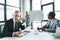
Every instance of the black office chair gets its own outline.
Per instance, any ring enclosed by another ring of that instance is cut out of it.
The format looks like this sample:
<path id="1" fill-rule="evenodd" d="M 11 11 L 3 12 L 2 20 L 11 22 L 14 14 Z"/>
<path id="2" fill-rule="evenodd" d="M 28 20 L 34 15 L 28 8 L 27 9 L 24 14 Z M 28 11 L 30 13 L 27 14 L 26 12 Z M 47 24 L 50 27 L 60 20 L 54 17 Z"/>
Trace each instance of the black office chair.
<path id="1" fill-rule="evenodd" d="M 4 26 L 4 24 L 3 24 L 1 25 L 0 26 L 0 38 L 2 38 L 1 35 L 2 37 L 2 33 Z"/>

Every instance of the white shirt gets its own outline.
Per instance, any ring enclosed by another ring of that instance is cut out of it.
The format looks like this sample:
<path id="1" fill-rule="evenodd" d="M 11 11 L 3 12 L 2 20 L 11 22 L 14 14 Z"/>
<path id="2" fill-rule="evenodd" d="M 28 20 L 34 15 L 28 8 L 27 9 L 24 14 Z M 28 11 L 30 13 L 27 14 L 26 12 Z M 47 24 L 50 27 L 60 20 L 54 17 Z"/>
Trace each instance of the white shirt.
<path id="1" fill-rule="evenodd" d="M 15 20 L 13 18 L 13 26 L 15 30 Z M 14 32 L 13 31 L 12 36 L 14 36 Z"/>
<path id="2" fill-rule="evenodd" d="M 15 20 L 13 18 L 13 26 L 15 30 Z"/>

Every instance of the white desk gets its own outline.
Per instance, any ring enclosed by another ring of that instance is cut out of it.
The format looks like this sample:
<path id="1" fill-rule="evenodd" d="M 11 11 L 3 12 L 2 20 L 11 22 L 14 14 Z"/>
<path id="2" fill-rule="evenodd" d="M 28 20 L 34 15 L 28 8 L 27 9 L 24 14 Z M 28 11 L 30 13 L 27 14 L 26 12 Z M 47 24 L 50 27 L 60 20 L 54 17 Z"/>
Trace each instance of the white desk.
<path id="1" fill-rule="evenodd" d="M 60 40 L 60 38 L 57 38 L 53 37 L 50 33 L 46 32 L 40 32 L 33 30 L 27 29 L 31 31 L 31 32 L 26 35 L 25 35 L 22 37 L 9 37 L 1 38 L 0 40 Z"/>

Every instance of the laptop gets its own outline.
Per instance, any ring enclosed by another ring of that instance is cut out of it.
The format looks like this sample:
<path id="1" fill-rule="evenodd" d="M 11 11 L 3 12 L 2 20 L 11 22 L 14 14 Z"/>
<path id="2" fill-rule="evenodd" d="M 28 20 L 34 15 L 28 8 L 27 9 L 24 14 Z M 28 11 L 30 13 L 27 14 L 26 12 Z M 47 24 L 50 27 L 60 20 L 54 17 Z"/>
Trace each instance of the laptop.
<path id="1" fill-rule="evenodd" d="M 56 29 L 56 33 L 54 34 L 55 38 L 60 38 L 60 27 L 57 27 Z"/>

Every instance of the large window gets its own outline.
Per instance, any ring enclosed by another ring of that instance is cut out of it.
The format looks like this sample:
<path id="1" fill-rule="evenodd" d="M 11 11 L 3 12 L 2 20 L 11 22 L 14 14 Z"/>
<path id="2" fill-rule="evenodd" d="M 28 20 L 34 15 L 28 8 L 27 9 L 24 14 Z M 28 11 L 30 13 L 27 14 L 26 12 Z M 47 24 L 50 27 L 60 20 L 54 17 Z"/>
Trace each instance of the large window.
<path id="1" fill-rule="evenodd" d="M 4 5 L 4 0 L 0 0 L 0 3 L 3 3 Z"/>
<path id="2" fill-rule="evenodd" d="M 41 7 L 40 0 L 32 0 L 32 10 L 41 10 Z"/>
<path id="3" fill-rule="evenodd" d="M 19 10 L 20 12 L 20 1 L 22 0 L 0 0 L 0 22 L 4 22 L 9 19 L 12 18 L 12 14 L 15 10 Z"/>
<path id="4" fill-rule="evenodd" d="M 19 0 L 7 0 L 7 5 L 11 5 L 14 6 L 19 7 Z"/>
<path id="5" fill-rule="evenodd" d="M 60 12 L 55 12 L 56 16 L 56 18 L 60 20 Z"/>
<path id="6" fill-rule="evenodd" d="M 6 5 L 7 11 L 6 13 L 7 17 L 6 15 L 7 19 L 7 20 L 13 17 L 12 16 L 12 15 L 15 10 L 19 10 L 20 12 L 20 9 L 19 4 L 20 0 L 7 0 L 7 7 Z"/>
<path id="7" fill-rule="evenodd" d="M 60 11 L 60 0 L 55 0 L 55 11 Z"/>
<path id="8" fill-rule="evenodd" d="M 15 10 L 19 10 L 20 12 L 20 4 L 21 6 L 20 1 L 22 0 L 0 0 L 0 25 L 4 25 L 0 27 L 0 33 L 1 33 L 5 23 L 5 21 L 11 18 L 12 18 L 12 14 Z"/>
<path id="9" fill-rule="evenodd" d="M 53 0 L 42 0 L 42 5 L 45 4 L 53 2 Z"/>
<path id="10" fill-rule="evenodd" d="M 47 18 L 48 20 L 48 13 L 54 10 L 53 9 L 52 7 L 53 7 L 51 3 L 51 5 L 43 6 L 43 13 L 45 21 Z"/>
<path id="11" fill-rule="evenodd" d="M 47 4 L 51 2 L 54 2 L 55 3 L 54 8 L 56 14 L 56 18 L 59 19 L 60 19 L 60 7 L 59 3 L 60 5 L 60 0 L 42 0 L 42 5 Z M 44 10 L 46 10 L 46 9 L 47 8 L 43 7 L 44 14 L 46 14 Z M 48 10 L 51 10 L 52 12 L 51 8 L 51 6 Z M 45 16 L 44 15 L 44 17 L 45 17 Z M 47 18 L 46 17 L 46 19 L 47 19 Z"/>
<path id="12" fill-rule="evenodd" d="M 60 0 L 55 0 L 55 8 L 56 18 L 60 20 Z"/>
<path id="13" fill-rule="evenodd" d="M 4 21 L 4 6 L 2 5 L 0 5 L 0 21 Z"/>
<path id="14" fill-rule="evenodd" d="M 15 10 L 19 10 L 19 8 L 18 8 L 7 6 L 7 20 L 12 18 L 12 14 L 13 14 Z"/>

